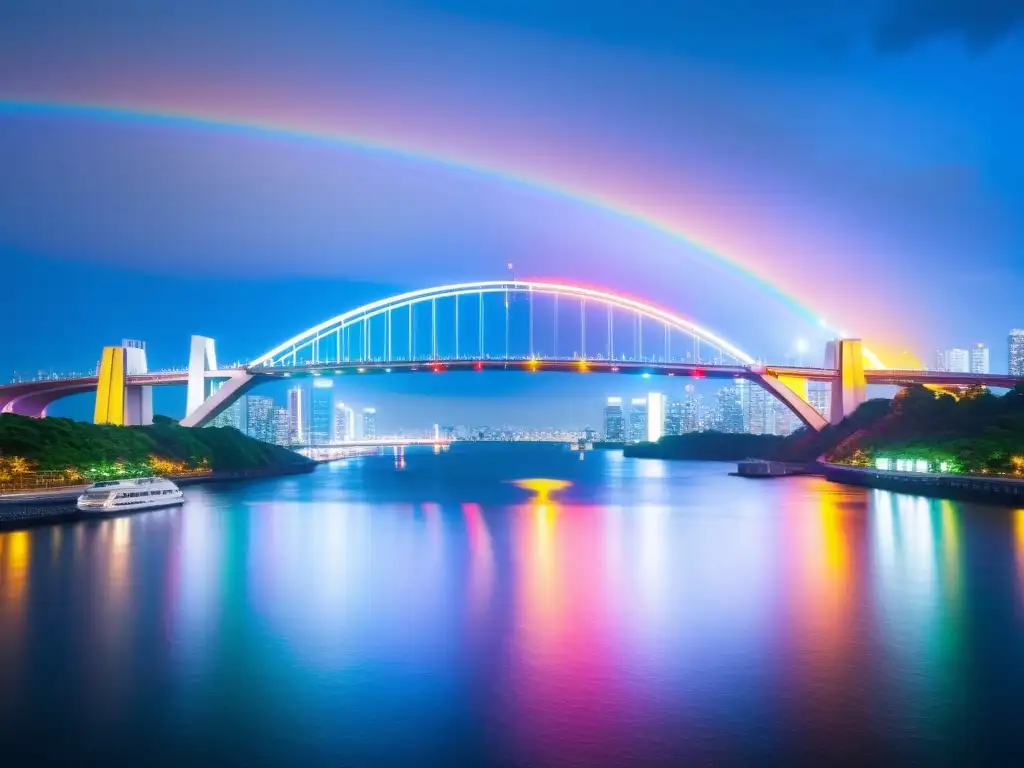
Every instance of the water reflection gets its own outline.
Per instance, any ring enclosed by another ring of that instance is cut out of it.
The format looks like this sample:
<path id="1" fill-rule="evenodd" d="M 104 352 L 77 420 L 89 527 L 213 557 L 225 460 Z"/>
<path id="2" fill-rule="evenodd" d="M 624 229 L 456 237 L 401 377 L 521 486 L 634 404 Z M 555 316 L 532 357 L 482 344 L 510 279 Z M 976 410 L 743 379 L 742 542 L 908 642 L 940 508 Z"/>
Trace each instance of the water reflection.
<path id="1" fill-rule="evenodd" d="M 1024 509 L 1018 509 L 1013 512 L 1013 522 L 1016 559 L 1021 602 L 1024 604 Z"/>
<path id="2" fill-rule="evenodd" d="M 96 728 L 119 724 L 128 744 L 158 719 L 176 739 L 156 737 L 162 754 L 179 761 L 194 727 L 231 735 L 241 761 L 294 759 L 284 745 L 303 743 L 325 763 L 482 763 L 497 753 L 517 764 L 664 762 L 755 762 L 766 748 L 789 747 L 789 757 L 847 755 L 868 745 L 884 756 L 892 738 L 940 756 L 959 738 L 956 724 L 1005 717 L 976 692 L 1004 680 L 1009 692 L 1024 684 L 1013 654 L 1024 640 L 1024 511 L 971 510 L 954 503 L 835 486 L 810 477 L 758 483 L 726 476 L 719 466 L 633 461 L 593 452 L 581 463 L 572 451 L 517 455 L 507 460 L 453 451 L 408 451 L 408 466 L 396 473 L 393 455 L 370 457 L 296 480 L 191 489 L 183 510 L 0 535 L 0 712 L 54 711 L 62 723 L 87 718 Z M 63 663 L 64 692 L 39 683 Z M 1012 616 L 993 606 L 1016 605 Z"/>

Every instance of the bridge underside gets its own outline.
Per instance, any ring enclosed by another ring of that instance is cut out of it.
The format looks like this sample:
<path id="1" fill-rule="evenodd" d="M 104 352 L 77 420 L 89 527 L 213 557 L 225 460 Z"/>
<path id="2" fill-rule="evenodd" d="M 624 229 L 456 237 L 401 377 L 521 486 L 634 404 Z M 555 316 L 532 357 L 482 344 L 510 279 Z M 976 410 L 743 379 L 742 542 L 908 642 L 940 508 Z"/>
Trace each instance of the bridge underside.
<path id="1" fill-rule="evenodd" d="M 47 387 L 45 383 L 35 382 L 9 386 L 4 388 L 0 400 L 0 413 L 11 413 L 36 418 L 45 417 L 47 407 L 59 399 L 79 394 L 93 393 L 96 389 L 96 379 L 85 379 L 73 383 L 64 382 Z"/>
<path id="2" fill-rule="evenodd" d="M 808 427 L 820 432 L 829 422 L 799 394 L 784 383 L 777 374 L 767 369 L 756 369 L 740 366 L 709 366 L 681 363 L 655 364 L 627 361 L 589 360 L 547 360 L 461 359 L 456 360 L 348 363 L 310 366 L 259 368 L 236 374 L 181 422 L 182 426 L 201 427 L 209 423 L 245 393 L 262 381 L 295 379 L 324 376 L 353 377 L 415 373 L 440 375 L 449 372 L 468 373 L 494 371 L 529 373 L 550 372 L 584 374 L 611 374 L 725 380 L 747 380 L 762 387 L 791 410 Z"/>

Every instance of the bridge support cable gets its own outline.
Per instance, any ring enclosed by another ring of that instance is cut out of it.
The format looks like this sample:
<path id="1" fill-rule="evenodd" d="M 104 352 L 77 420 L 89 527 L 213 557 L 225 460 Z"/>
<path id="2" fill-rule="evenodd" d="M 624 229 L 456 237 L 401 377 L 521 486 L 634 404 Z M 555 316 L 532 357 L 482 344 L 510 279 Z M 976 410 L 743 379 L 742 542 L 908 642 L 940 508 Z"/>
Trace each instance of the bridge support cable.
<path id="1" fill-rule="evenodd" d="M 436 332 L 437 328 L 436 313 L 436 298 L 431 299 L 431 338 L 432 360 L 437 361 L 437 339 Z"/>
<path id="2" fill-rule="evenodd" d="M 408 306 L 408 360 L 414 360 L 414 351 L 413 340 L 414 336 L 413 315 L 414 306 L 411 302 Z"/>
<path id="3" fill-rule="evenodd" d="M 342 341 L 341 327 L 339 326 L 335 333 L 336 339 L 336 356 L 335 360 L 339 363 L 342 362 L 343 358 Z"/>
<path id="4" fill-rule="evenodd" d="M 391 362 L 392 356 L 392 311 L 389 307 L 385 317 L 386 333 L 386 358 L 387 362 Z"/>
<path id="5" fill-rule="evenodd" d="M 509 295 L 507 287 L 504 293 L 505 334 L 505 352 L 504 356 L 505 360 L 509 360 Z"/>
<path id="6" fill-rule="evenodd" d="M 479 343 L 479 358 L 484 359 L 484 306 L 483 293 L 482 291 L 478 293 L 478 299 L 479 319 L 478 323 Z"/>
<path id="7" fill-rule="evenodd" d="M 454 298 L 454 319 L 455 317 L 454 326 L 455 348 L 455 359 L 459 360 L 459 297 L 457 294 Z"/>
<path id="8" fill-rule="evenodd" d="M 664 326 L 665 341 L 664 362 L 670 362 L 670 333 L 668 325 Z"/>
<path id="9" fill-rule="evenodd" d="M 638 326 L 638 348 L 637 352 L 639 360 L 643 361 L 643 339 L 642 316 L 638 311 L 637 316 Z"/>

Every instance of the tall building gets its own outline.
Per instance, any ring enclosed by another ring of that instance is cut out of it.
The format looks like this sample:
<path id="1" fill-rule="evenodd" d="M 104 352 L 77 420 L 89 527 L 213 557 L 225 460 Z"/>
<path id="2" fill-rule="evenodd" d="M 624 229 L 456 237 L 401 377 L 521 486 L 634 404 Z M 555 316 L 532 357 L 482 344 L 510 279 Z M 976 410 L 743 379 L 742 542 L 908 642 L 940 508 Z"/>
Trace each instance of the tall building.
<path id="1" fill-rule="evenodd" d="M 273 400 L 268 397 L 256 395 L 249 395 L 244 397 L 246 417 L 246 434 L 255 439 L 272 444 L 276 440 L 275 423 L 275 410 Z"/>
<path id="2" fill-rule="evenodd" d="M 287 409 L 289 417 L 289 444 L 300 444 L 304 441 L 306 434 L 306 428 L 305 399 L 302 387 L 297 385 L 288 390 L 287 403 Z"/>
<path id="3" fill-rule="evenodd" d="M 273 412 L 274 430 L 274 442 L 279 445 L 287 445 L 291 443 L 291 421 L 289 412 L 287 408 L 275 407 Z"/>
<path id="4" fill-rule="evenodd" d="M 654 392 L 648 394 L 647 401 L 646 439 L 651 442 L 656 442 L 661 438 L 664 433 L 665 417 L 665 398 L 663 394 Z"/>
<path id="5" fill-rule="evenodd" d="M 744 431 L 744 423 L 741 392 L 736 386 L 727 386 L 719 389 L 717 393 L 716 422 L 717 429 L 722 432 L 733 433 L 739 433 Z"/>
<path id="6" fill-rule="evenodd" d="M 608 397 L 604 412 L 604 440 L 611 442 L 625 442 L 625 425 L 621 397 Z"/>
<path id="7" fill-rule="evenodd" d="M 990 372 L 990 352 L 989 348 L 978 342 L 970 351 L 970 372 L 986 374 Z"/>
<path id="8" fill-rule="evenodd" d="M 683 407 L 683 413 L 681 433 L 686 433 L 706 430 L 708 424 L 706 409 L 703 403 L 703 396 L 697 393 L 693 385 L 687 385 L 686 390 L 687 394 Z"/>
<path id="9" fill-rule="evenodd" d="M 774 409 L 772 405 L 774 400 L 761 386 L 752 385 L 747 388 L 747 397 L 746 420 L 747 430 L 752 434 L 772 434 L 774 430 Z"/>
<path id="10" fill-rule="evenodd" d="M 376 427 L 376 408 L 368 407 L 363 409 L 362 415 L 363 423 L 363 439 L 371 440 L 376 438 L 377 434 Z"/>
<path id="11" fill-rule="evenodd" d="M 808 402 L 813 407 L 824 417 L 828 420 L 831 409 L 831 382 L 818 382 L 812 381 L 808 383 Z"/>
<path id="12" fill-rule="evenodd" d="M 356 428 L 354 413 L 352 408 L 347 406 L 342 401 L 335 404 L 334 412 L 333 441 L 337 443 L 354 441 Z"/>
<path id="13" fill-rule="evenodd" d="M 967 373 L 970 369 L 971 353 L 969 350 L 957 348 L 950 348 L 952 349 L 936 350 L 935 366 L 935 370 L 946 372 L 962 372 Z"/>
<path id="14" fill-rule="evenodd" d="M 1008 371 L 1012 375 L 1024 376 L 1024 330 L 1016 329 L 1010 331 L 1008 339 Z"/>
<path id="15" fill-rule="evenodd" d="M 664 431 L 666 435 L 679 435 L 683 433 L 683 427 L 685 416 L 685 401 L 675 398 L 667 398 L 665 406 L 665 427 Z"/>
<path id="16" fill-rule="evenodd" d="M 645 440 L 647 436 L 647 402 L 646 398 L 632 398 L 629 416 L 629 422 L 628 439 L 632 442 L 639 442 Z"/>
<path id="17" fill-rule="evenodd" d="M 313 379 L 313 385 L 311 393 L 309 409 L 309 436 L 308 443 L 312 445 L 326 445 L 331 442 L 332 434 L 332 422 L 334 399 L 333 380 L 319 377 Z"/>
<path id="18" fill-rule="evenodd" d="M 244 398 L 240 398 L 233 403 L 211 420 L 210 425 L 217 427 L 230 427 L 242 431 L 244 427 Z M 213 382 L 211 389 L 211 394 L 217 391 L 224 382 Z"/>

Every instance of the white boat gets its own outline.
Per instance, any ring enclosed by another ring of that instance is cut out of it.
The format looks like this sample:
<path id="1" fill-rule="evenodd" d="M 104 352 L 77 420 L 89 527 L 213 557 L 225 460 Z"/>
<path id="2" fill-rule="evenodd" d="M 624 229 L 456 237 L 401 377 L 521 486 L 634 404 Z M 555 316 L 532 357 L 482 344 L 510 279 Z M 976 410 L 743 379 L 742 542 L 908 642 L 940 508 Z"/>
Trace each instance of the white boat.
<path id="1" fill-rule="evenodd" d="M 161 508 L 182 504 L 184 500 L 183 492 L 172 481 L 158 477 L 147 477 L 121 480 L 97 482 L 91 486 L 78 498 L 77 505 L 78 510 L 89 513 L 112 513 Z"/>

